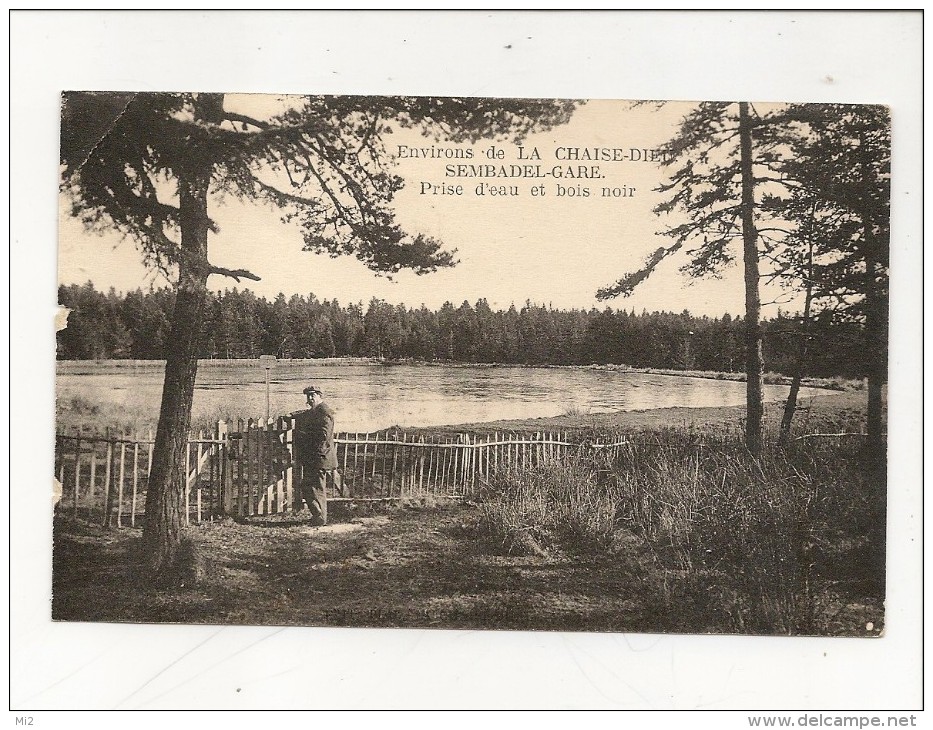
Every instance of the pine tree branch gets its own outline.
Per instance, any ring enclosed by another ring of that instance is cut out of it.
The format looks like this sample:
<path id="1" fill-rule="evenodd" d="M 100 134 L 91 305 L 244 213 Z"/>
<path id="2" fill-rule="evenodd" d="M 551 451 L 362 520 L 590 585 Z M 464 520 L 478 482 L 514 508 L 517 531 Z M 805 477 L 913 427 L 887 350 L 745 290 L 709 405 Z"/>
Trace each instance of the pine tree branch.
<path id="1" fill-rule="evenodd" d="M 262 278 L 244 269 L 229 269 L 213 265 L 209 265 L 208 270 L 209 274 L 215 274 L 225 276 L 231 278 L 240 283 L 241 278 L 256 281 L 261 281 Z"/>
<path id="2" fill-rule="evenodd" d="M 270 124 L 253 118 L 243 114 L 227 111 L 223 111 L 223 120 L 234 122 L 239 122 L 245 125 L 256 127 L 257 129 L 266 130 L 271 128 Z"/>

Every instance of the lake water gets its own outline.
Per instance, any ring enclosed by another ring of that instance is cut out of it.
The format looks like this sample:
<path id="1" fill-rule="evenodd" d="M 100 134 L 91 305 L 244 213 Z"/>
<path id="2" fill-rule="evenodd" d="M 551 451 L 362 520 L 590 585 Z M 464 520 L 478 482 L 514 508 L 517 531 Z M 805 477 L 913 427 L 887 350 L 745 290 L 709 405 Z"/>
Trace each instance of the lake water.
<path id="1" fill-rule="evenodd" d="M 587 413 L 745 404 L 745 384 L 741 382 L 592 369 L 355 364 L 325 365 L 300 361 L 281 361 L 270 371 L 269 404 L 273 416 L 305 408 L 302 388 L 310 382 L 320 386 L 328 403 L 337 411 L 337 429 L 343 431 L 371 431 L 395 425 L 413 427 L 553 416 L 572 410 Z M 136 363 L 114 362 L 58 362 L 57 398 L 65 400 L 77 397 L 91 403 L 120 409 L 154 423 L 158 416 L 163 374 L 162 362 Z M 265 371 L 255 362 L 205 361 L 199 367 L 193 410 L 194 422 L 225 418 L 265 416 L 266 400 Z M 765 401 L 786 399 L 787 386 L 765 385 Z M 800 397 L 826 391 L 803 388 Z"/>

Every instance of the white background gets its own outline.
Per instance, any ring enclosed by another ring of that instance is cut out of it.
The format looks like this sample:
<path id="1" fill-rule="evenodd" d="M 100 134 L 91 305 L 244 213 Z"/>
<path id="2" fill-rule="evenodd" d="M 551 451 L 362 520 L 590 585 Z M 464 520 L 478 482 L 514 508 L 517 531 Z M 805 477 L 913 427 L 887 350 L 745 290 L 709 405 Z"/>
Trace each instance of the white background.
<path id="1" fill-rule="evenodd" d="M 51 12 L 11 14 L 11 284 L 10 705 L 17 715 L 33 714 L 36 726 L 160 724 L 173 718 L 135 714 L 61 715 L 50 710 L 400 708 L 745 710 L 739 714 L 647 715 L 637 725 L 686 722 L 695 727 L 749 727 L 744 714 L 768 711 L 908 711 L 921 707 L 921 262 L 921 16 L 917 13 L 460 12 L 456 13 L 239 12 Z M 50 620 L 51 538 L 49 466 L 52 461 L 59 93 L 64 89 L 253 91 L 307 93 L 382 93 L 650 99 L 728 99 L 878 103 L 891 104 L 894 128 L 891 319 L 889 580 L 886 636 L 877 640 L 496 632 L 52 624 Z M 269 722 L 298 726 L 313 721 L 304 715 L 218 717 L 225 725 Z M 451 723 L 420 714 L 410 724 Z"/>

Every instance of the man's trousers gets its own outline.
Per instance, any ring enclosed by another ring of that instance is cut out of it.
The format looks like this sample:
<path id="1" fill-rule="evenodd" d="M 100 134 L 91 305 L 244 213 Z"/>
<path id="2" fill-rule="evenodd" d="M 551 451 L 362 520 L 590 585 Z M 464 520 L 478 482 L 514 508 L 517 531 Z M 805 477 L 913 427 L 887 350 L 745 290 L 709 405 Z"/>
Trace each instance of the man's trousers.
<path id="1" fill-rule="evenodd" d="M 327 521 L 327 506 L 326 491 L 327 471 L 323 469 L 318 469 L 303 467 L 300 483 L 300 493 L 306 502 L 311 513 L 313 525 L 324 525 Z"/>

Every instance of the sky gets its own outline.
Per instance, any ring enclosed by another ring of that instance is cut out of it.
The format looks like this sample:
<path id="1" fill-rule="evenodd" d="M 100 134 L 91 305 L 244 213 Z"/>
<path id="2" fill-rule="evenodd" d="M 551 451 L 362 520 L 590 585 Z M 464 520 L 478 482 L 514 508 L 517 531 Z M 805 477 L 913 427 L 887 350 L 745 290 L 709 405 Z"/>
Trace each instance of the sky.
<path id="1" fill-rule="evenodd" d="M 352 257 L 335 258 L 303 251 L 297 226 L 282 223 L 276 211 L 259 203 L 212 202 L 211 213 L 220 226 L 209 242 L 212 263 L 229 268 L 246 268 L 261 277 L 261 281 L 241 284 L 214 274 L 209 283 L 213 290 L 246 286 L 269 300 L 279 294 L 315 294 L 318 298 L 364 303 L 375 297 L 397 304 L 436 309 L 448 300 L 455 305 L 485 298 L 494 310 L 530 302 L 566 309 L 610 306 L 636 310 L 689 311 L 696 315 L 742 314 L 744 307 L 741 267 L 735 264 L 719 278 L 692 279 L 678 270 L 688 260 L 685 251 L 669 259 L 629 297 L 599 303 L 595 296 L 597 289 L 638 268 L 652 251 L 671 242 L 662 232 L 680 219 L 655 214 L 652 209 L 665 198 L 655 190 L 670 171 L 648 156 L 676 133 L 678 122 L 693 105 L 686 103 L 634 106 L 627 100 L 593 100 L 577 108 L 568 124 L 532 135 L 521 144 L 484 142 L 455 145 L 399 129 L 386 137 L 386 148 L 406 184 L 393 201 L 397 218 L 407 232 L 432 236 L 457 253 L 458 266 L 422 276 L 403 271 L 391 280 L 374 274 Z M 68 213 L 67 200 L 63 196 L 60 215 L 59 280 L 66 285 L 92 281 L 98 289 L 129 290 L 167 284 L 162 274 L 144 268 L 133 240 L 87 232 Z M 534 164 L 565 175 L 536 180 L 448 176 L 447 164 Z M 259 115 L 276 105 L 278 98 L 270 95 L 228 95 L 227 108 Z M 484 182 L 518 191 L 518 196 L 475 195 L 475 189 Z M 597 148 L 614 160 L 587 160 L 585 151 Z M 458 155 L 471 151 L 472 159 L 436 157 L 459 147 Z M 429 157 L 413 157 L 412 149 L 429 150 Z M 579 178 L 581 166 L 599 179 Z M 459 184 L 463 187 L 460 195 L 442 193 Z M 781 294 L 774 290 L 762 298 L 766 303 Z M 777 305 L 765 308 L 765 317 L 776 313 Z"/>

